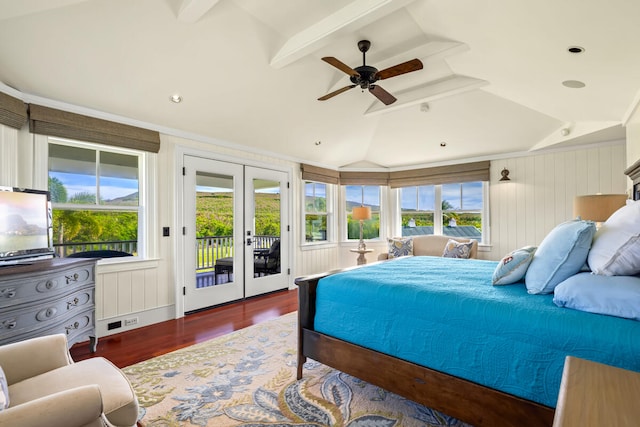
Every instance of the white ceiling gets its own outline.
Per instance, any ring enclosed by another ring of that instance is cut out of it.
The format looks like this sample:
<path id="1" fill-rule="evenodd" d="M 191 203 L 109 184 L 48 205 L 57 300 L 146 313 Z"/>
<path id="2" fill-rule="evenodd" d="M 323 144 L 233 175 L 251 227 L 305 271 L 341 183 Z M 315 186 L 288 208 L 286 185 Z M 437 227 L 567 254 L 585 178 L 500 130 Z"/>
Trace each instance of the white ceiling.
<path id="1" fill-rule="evenodd" d="M 0 0 L 0 82 L 21 92 L 27 100 L 65 104 L 135 120 L 171 133 L 240 146 L 328 167 L 382 167 L 393 168 L 490 157 L 536 149 L 625 138 L 622 124 L 640 90 L 640 2 L 627 0 L 351 0 Z M 363 61 L 356 43 L 363 38 L 372 41 L 366 64 L 382 69 L 418 57 L 425 69 L 379 82 L 399 100 L 388 107 L 357 87 L 322 103 L 317 98 L 350 83 L 347 75 L 320 60 L 330 55 L 355 68 Z M 585 88 L 575 89 L 561 85 L 566 79 L 585 82 Z M 582 54 L 569 54 L 566 48 L 577 45 L 586 48 Z M 181 104 L 170 103 L 169 97 L 178 92 L 185 99 Z M 561 135 L 562 128 L 571 129 L 568 136 Z"/>

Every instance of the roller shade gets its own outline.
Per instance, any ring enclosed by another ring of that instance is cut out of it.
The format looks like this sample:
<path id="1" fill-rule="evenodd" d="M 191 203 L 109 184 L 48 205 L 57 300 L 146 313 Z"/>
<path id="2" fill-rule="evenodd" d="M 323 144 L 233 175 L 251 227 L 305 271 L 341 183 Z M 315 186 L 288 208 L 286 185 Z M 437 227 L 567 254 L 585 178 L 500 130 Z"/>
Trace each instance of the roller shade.
<path id="1" fill-rule="evenodd" d="M 320 182 L 332 184 L 338 184 L 340 176 L 339 172 L 334 170 L 323 168 L 306 164 L 301 164 L 302 178 L 304 180 Z"/>
<path id="2" fill-rule="evenodd" d="M 433 185 L 477 181 L 489 181 L 490 171 L 490 161 L 482 161 L 471 163 L 461 164 L 411 170 L 390 172 L 389 183 L 391 188 L 427 185 Z"/>
<path id="3" fill-rule="evenodd" d="M 385 186 L 389 184 L 389 172 L 359 172 L 341 171 L 340 174 L 340 185 L 381 185 Z"/>
<path id="4" fill-rule="evenodd" d="M 147 151 L 157 153 L 160 148 L 160 138 L 158 132 L 123 124 L 63 111 L 33 104 L 29 104 L 29 128 L 32 133 L 68 138 L 120 147 Z"/>
<path id="5" fill-rule="evenodd" d="M 27 122 L 27 105 L 22 101 L 4 93 L 0 92 L 0 123 L 14 128 L 19 129 Z"/>

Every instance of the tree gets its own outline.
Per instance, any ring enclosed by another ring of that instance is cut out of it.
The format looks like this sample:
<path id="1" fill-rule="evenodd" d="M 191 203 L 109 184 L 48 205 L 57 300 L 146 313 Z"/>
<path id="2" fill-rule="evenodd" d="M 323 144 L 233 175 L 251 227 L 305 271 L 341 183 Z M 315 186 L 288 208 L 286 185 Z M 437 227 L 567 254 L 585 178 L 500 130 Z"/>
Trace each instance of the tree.
<path id="1" fill-rule="evenodd" d="M 52 203 L 67 203 L 67 191 L 62 182 L 58 178 L 54 177 L 49 177 L 48 181 L 48 185 Z"/>

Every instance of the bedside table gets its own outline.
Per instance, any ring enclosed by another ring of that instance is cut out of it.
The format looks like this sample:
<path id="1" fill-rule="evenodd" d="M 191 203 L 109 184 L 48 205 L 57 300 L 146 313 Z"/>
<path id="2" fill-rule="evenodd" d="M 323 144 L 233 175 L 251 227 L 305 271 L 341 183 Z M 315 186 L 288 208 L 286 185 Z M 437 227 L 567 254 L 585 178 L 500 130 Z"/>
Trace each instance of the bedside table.
<path id="1" fill-rule="evenodd" d="M 373 252 L 373 249 L 350 249 L 350 252 L 356 253 L 360 254 L 359 255 L 357 259 L 357 265 L 363 265 L 367 263 L 366 259 L 365 254 Z"/>
<path id="2" fill-rule="evenodd" d="M 589 427 L 609 426 L 613 427 L 638 426 L 640 422 L 640 373 L 568 356 L 565 362 L 553 426 L 558 427 L 568 427 L 572 426 Z"/>

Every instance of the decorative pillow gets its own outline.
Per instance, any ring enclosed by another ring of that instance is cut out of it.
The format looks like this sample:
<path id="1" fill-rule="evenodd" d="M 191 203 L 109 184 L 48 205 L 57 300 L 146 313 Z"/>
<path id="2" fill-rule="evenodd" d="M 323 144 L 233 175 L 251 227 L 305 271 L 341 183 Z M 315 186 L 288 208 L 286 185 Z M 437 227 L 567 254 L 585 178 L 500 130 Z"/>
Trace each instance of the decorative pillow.
<path id="1" fill-rule="evenodd" d="M 454 258 L 461 258 L 468 259 L 473 245 L 473 242 L 462 243 L 450 238 L 444 248 L 443 257 Z"/>
<path id="2" fill-rule="evenodd" d="M 551 293 L 559 283 L 579 272 L 585 263 L 596 229 L 593 221 L 572 220 L 559 224 L 545 237 L 536 251 L 525 276 L 525 283 L 529 294 L 540 294 Z"/>
<path id="3" fill-rule="evenodd" d="M 496 268 L 493 274 L 493 285 L 504 285 L 516 283 L 522 280 L 525 276 L 527 270 L 534 256 L 534 254 L 537 248 L 533 246 L 528 246 L 515 250 L 503 257 Z"/>
<path id="4" fill-rule="evenodd" d="M 388 259 L 395 258 L 405 256 L 409 256 L 413 255 L 413 242 L 412 238 L 388 238 Z"/>
<path id="5" fill-rule="evenodd" d="M 614 212 L 595 234 L 593 244 L 588 256 L 588 265 L 594 273 L 604 275 L 635 275 L 640 273 L 640 201 L 629 201 L 627 205 Z"/>
<path id="6" fill-rule="evenodd" d="M 5 374 L 0 365 L 0 411 L 1 411 L 9 407 L 10 401 L 9 402 L 8 386 Z"/>
<path id="7" fill-rule="evenodd" d="M 580 273 L 566 279 L 555 288 L 554 303 L 560 307 L 565 307 L 583 311 L 638 320 L 640 320 L 640 277 L 628 276 L 605 276 L 588 273 Z"/>

